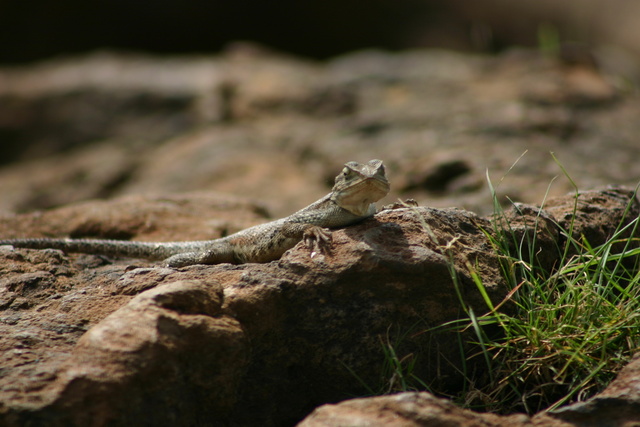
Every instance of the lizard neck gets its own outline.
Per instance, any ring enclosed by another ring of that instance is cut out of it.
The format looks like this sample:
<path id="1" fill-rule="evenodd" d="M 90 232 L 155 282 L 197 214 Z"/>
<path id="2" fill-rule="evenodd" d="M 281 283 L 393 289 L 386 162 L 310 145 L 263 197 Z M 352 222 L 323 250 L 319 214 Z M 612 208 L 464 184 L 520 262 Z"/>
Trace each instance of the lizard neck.
<path id="1" fill-rule="evenodd" d="M 340 207 L 359 217 L 366 217 L 371 216 L 376 213 L 376 208 L 375 203 L 371 203 L 370 201 L 365 200 L 361 202 L 356 204 L 339 203 L 335 203 Z"/>

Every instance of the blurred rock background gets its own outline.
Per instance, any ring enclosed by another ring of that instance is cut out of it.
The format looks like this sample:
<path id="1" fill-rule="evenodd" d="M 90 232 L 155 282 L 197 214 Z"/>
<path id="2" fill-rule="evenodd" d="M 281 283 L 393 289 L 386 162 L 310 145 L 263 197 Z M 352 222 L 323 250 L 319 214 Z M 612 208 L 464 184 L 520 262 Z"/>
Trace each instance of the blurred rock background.
<path id="1" fill-rule="evenodd" d="M 486 178 L 488 172 L 503 199 L 542 203 L 546 193 L 559 194 L 574 189 L 549 152 L 554 153 L 580 189 L 609 184 L 635 185 L 640 179 L 639 104 L 637 95 L 640 78 L 640 4 L 630 0 L 589 0 L 518 2 L 487 0 L 482 2 L 409 0 L 363 2 L 345 1 L 203 2 L 44 1 L 23 2 L 8 0 L 0 3 L 0 150 L 0 211 L 10 212 L 49 208 L 81 200 L 133 194 L 168 193 L 202 190 L 245 196 L 265 202 L 273 215 L 283 215 L 325 193 L 342 162 L 378 157 L 386 161 L 394 188 L 389 198 L 412 197 L 432 206 L 458 206 L 485 213 L 492 209 Z"/>

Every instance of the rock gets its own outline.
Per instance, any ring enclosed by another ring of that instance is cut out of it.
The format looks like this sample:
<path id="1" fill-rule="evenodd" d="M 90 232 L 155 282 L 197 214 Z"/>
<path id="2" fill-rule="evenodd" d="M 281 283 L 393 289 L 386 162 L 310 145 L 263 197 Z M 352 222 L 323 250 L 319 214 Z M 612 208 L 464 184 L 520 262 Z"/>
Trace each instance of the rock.
<path id="1" fill-rule="evenodd" d="M 297 427 L 334 427 L 339 426 L 362 427 L 368 427 L 453 426 L 504 426 L 523 427 L 532 425 L 528 417 L 523 415 L 499 416 L 492 414 L 479 414 L 469 410 L 461 409 L 448 400 L 438 398 L 427 392 L 409 392 L 392 395 L 348 400 L 338 404 L 321 406 L 301 422 Z M 557 422 L 554 426 L 561 426 Z"/>
<path id="2" fill-rule="evenodd" d="M 4 413 L 4 425 L 40 424 L 45 425 L 75 425 L 100 424 L 118 425 L 147 423 L 151 425 L 209 425 L 212 419 L 222 420 L 235 404 L 238 385 L 243 376 L 249 352 L 241 328 L 237 321 L 221 313 L 223 298 L 220 284 L 191 281 L 179 281 L 157 287 L 141 294 L 88 331 L 78 342 L 71 356 L 41 392 L 42 396 L 38 406 L 28 401 Z"/>
<path id="3" fill-rule="evenodd" d="M 516 203 L 501 216 L 494 218 L 499 225 L 508 231 L 509 241 L 504 243 L 514 251 L 519 247 L 527 249 L 522 252 L 523 259 L 528 260 L 535 256 L 538 265 L 550 271 L 562 256 L 567 235 L 572 234 L 572 240 L 580 242 L 583 238 L 593 247 L 602 245 L 619 231 L 619 239 L 630 238 L 635 229 L 626 227 L 640 215 L 640 205 L 633 190 L 620 187 L 610 187 L 605 189 L 581 192 L 574 194 L 573 198 L 569 195 L 562 197 L 550 198 L 545 204 L 543 209 L 529 205 Z M 580 249 L 572 246 L 567 249 L 567 256 L 574 254 Z M 615 244 L 614 248 L 622 250 L 625 243 Z M 635 247 L 636 243 L 631 242 L 631 247 Z"/>
<path id="4" fill-rule="evenodd" d="M 399 52 L 362 51 L 317 63 L 242 44 L 213 57 L 155 57 L 104 52 L 24 66 L 0 68 L 0 186 L 3 190 L 0 213 L 50 208 L 90 199 L 214 190 L 264 200 L 275 216 L 283 216 L 324 195 L 343 162 L 379 158 L 386 161 L 393 186 L 387 204 L 401 195 L 433 207 L 461 207 L 483 215 L 492 212 L 485 181 L 489 175 L 502 198 L 537 205 L 547 196 L 560 196 L 574 188 L 548 153 L 553 152 L 580 189 L 613 184 L 636 186 L 640 172 L 640 148 L 635 137 L 640 131 L 640 98 L 603 72 L 586 65 L 568 64 L 535 51 L 510 51 L 492 57 L 431 50 Z"/>
<path id="5" fill-rule="evenodd" d="M 400 358 L 421 354 L 422 360 L 414 374 L 427 379 L 438 389 L 450 389 L 460 383 L 459 372 L 452 366 L 460 364 L 458 343 L 453 332 L 436 335 L 426 332 L 428 328 L 458 318 L 461 305 L 451 279 L 450 260 L 453 259 L 460 293 L 468 304 L 481 311 L 485 306 L 470 276 L 468 262 L 482 269 L 488 291 L 496 304 L 506 292 L 505 283 L 499 275 L 498 258 L 490 251 L 486 236 L 477 229 L 477 223 L 488 225 L 486 221 L 468 212 L 452 210 L 442 211 L 425 208 L 408 208 L 384 212 L 359 226 L 334 232 L 332 250 L 329 255 L 318 254 L 314 257 L 300 247 L 286 254 L 277 265 L 270 264 L 253 269 L 246 269 L 226 291 L 229 307 L 242 322 L 253 344 L 261 350 L 254 358 L 247 376 L 247 395 L 255 395 L 252 399 L 269 403 L 259 418 L 247 420 L 248 425 L 258 419 L 282 419 L 295 422 L 294 407 L 310 411 L 319 400 L 325 402 L 355 394 L 367 393 L 367 388 L 378 390 L 394 387 L 390 378 L 381 377 L 384 342 L 393 345 Z M 282 406 L 268 398 L 276 388 L 281 398 L 288 403 L 286 413 L 282 413 Z M 446 364 L 437 363 L 442 358 L 448 359 Z"/>
<path id="6" fill-rule="evenodd" d="M 404 192 L 421 188 L 433 193 L 443 192 L 449 190 L 453 183 L 463 177 L 471 171 L 471 167 L 466 161 L 457 159 L 436 159 L 432 162 L 426 162 L 422 159 L 418 161 L 414 167 L 416 170 L 412 173 L 410 172 L 407 177 L 407 181 L 398 185 L 400 191 Z M 430 165 L 428 163 L 436 163 Z"/>
<path id="7" fill-rule="evenodd" d="M 56 209 L 19 214 L 7 214 L 0 217 L 0 234 L 3 238 L 62 236 L 78 238 L 130 239 L 157 241 L 211 239 L 224 236 L 267 220 L 271 217 L 264 205 L 240 197 L 211 193 L 190 193 L 163 196 L 157 195 L 122 197 L 109 202 L 94 200 L 73 204 Z"/>
<path id="8" fill-rule="evenodd" d="M 87 263 L 87 256 L 65 255 L 58 251 L 0 249 L 0 269 L 4 272 L 0 338 L 3 359 L 0 380 L 0 424 L 11 426 L 30 424 L 65 425 L 103 424 L 116 425 L 293 425 L 319 405 L 369 393 L 393 391 L 397 387 L 392 373 L 384 373 L 384 348 L 392 347 L 400 361 L 415 361 L 414 374 L 440 392 L 456 390 L 461 381 L 460 352 L 456 331 L 435 333 L 431 328 L 460 317 L 465 306 L 479 313 L 488 310 L 471 276 L 478 273 L 494 305 L 502 301 L 510 290 L 501 275 L 499 258 L 486 235 L 494 229 L 490 221 L 465 210 L 410 207 L 386 210 L 360 224 L 333 232 L 333 243 L 328 253 L 312 253 L 301 243 L 278 260 L 267 264 L 193 266 L 178 270 L 156 267 L 146 262 L 144 268 L 129 265 L 127 259 Z M 336 419 L 365 420 L 398 416 L 413 423 L 422 419 L 468 422 L 526 424 L 523 416 L 476 415 L 423 392 L 336 405 Z M 574 221 L 574 231 L 588 230 L 593 239 L 605 239 L 616 228 L 609 223 L 638 215 L 639 206 L 630 190 L 618 189 L 580 194 L 575 217 L 598 211 L 590 222 Z M 549 212 L 520 204 L 512 214 L 514 235 L 526 243 L 534 240 L 544 248 L 563 245 L 555 221 L 562 226 L 577 205 L 574 194 L 550 202 Z M 602 399 L 628 398 L 630 409 L 638 402 L 627 386 L 636 380 L 622 378 Z M 96 224 L 107 222 L 109 206 L 118 210 L 120 202 L 104 202 L 102 212 L 94 211 Z M 334 416 L 323 407 L 305 422 L 330 423 Z M 530 422 L 544 424 L 544 420 L 567 424 L 560 414 L 535 416 Z M 74 217 L 76 210 L 63 207 L 46 215 Z M 378 413 L 362 414 L 363 408 L 379 408 Z M 14 224 L 31 214 L 10 218 Z M 536 221 L 541 227 L 532 235 Z"/>
<path id="9" fill-rule="evenodd" d="M 549 212 L 557 221 L 562 230 L 566 233 L 572 233 L 572 238 L 578 242 L 585 238 L 591 246 L 597 246 L 602 244 L 620 230 L 620 238 L 629 238 L 635 230 L 624 227 L 637 218 L 639 214 L 638 200 L 635 196 L 635 191 L 629 188 L 611 187 L 599 191 L 586 191 L 576 194 L 573 200 L 573 204 L 568 203 L 567 197 L 550 199 L 545 205 L 545 210 Z"/>

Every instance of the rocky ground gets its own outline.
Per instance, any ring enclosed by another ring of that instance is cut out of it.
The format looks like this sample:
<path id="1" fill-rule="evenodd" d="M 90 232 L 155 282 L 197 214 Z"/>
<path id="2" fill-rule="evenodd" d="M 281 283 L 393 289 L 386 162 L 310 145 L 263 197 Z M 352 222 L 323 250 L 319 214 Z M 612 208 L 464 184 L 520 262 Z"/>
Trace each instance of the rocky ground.
<path id="1" fill-rule="evenodd" d="M 573 207 L 573 182 L 582 190 L 614 184 L 634 187 L 640 180 L 640 100 L 627 81 L 603 72 L 588 58 L 556 58 L 529 51 L 513 51 L 494 58 L 439 51 L 359 52 L 321 63 L 298 60 L 248 45 L 238 45 L 219 57 L 157 58 L 104 53 L 0 71 L 1 195 L 0 236 L 64 236 L 151 240 L 210 239 L 294 211 L 326 193 L 344 161 L 383 158 L 393 189 L 385 203 L 412 196 L 422 207 L 387 211 L 360 225 L 335 232 L 332 254 L 312 258 L 301 245 L 276 262 L 263 265 L 191 267 L 174 271 L 141 260 L 112 260 L 97 256 L 0 248 L 0 416 L 6 425 L 168 424 L 185 425 L 293 425 L 321 405 L 365 394 L 353 373 L 369 384 L 379 383 L 380 337 L 401 335 L 419 322 L 435 326 L 460 314 L 444 248 L 449 244 L 470 305 L 481 303 L 464 266 L 470 260 L 478 264 L 495 300 L 500 302 L 506 291 L 496 257 L 480 229 L 493 209 L 487 175 L 506 206 L 509 200 L 548 205 L 549 217 L 561 222 Z M 584 425 L 612 414 L 631 421 L 638 406 L 636 361 L 606 390 L 592 401 L 555 414 L 503 418 L 460 410 L 425 393 L 352 401 L 315 410 L 304 425 L 362 425 L 373 415 L 381 426 L 387 416 L 425 425 L 428 414 L 457 414 L 455 423 Z M 430 355 L 419 373 L 443 391 L 457 387 L 457 342 L 422 334 L 405 341 L 400 351 Z M 625 190 L 585 193 L 581 229 L 595 240 L 607 237 L 634 196 Z M 560 237 L 551 225 L 539 240 L 549 255 Z M 426 224 L 438 233 L 435 239 L 424 231 Z"/>

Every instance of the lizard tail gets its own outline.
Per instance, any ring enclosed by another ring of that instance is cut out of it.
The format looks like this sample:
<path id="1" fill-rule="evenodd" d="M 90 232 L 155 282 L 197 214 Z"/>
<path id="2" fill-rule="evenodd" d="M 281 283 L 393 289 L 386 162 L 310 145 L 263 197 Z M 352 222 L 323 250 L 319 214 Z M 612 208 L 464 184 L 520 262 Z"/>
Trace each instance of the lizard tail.
<path id="1" fill-rule="evenodd" d="M 57 249 L 65 252 L 80 253 L 85 253 L 109 256 L 121 257 L 142 258 L 152 260 L 161 260 L 181 252 L 181 247 L 180 242 L 173 243 L 169 242 L 142 242 L 111 240 L 91 239 L 67 239 L 45 238 L 27 238 L 25 239 L 10 239 L 0 240 L 0 246 L 5 245 L 10 245 L 17 248 L 44 249 Z"/>

